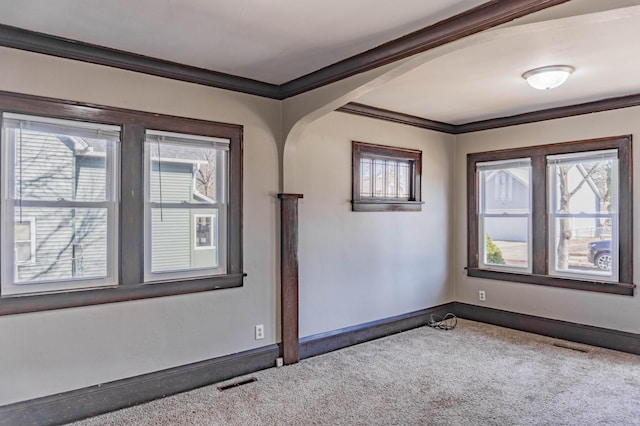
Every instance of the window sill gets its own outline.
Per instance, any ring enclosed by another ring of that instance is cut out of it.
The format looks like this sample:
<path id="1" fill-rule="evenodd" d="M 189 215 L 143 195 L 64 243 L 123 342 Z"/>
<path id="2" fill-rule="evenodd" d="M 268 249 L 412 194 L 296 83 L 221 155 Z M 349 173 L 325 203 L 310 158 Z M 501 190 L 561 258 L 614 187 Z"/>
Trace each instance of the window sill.
<path id="1" fill-rule="evenodd" d="M 367 201 L 359 200 L 352 200 L 352 211 L 421 211 L 424 202 L 420 201 L 401 201 L 379 200 L 365 200 Z"/>
<path id="2" fill-rule="evenodd" d="M 0 298 L 0 316 L 7 315 L 94 305 L 176 295 L 210 291 L 221 289 L 239 287 L 243 286 L 243 279 L 246 274 L 231 274 L 203 278 L 119 286 L 115 287 L 91 289 L 44 294 L 20 295 Z"/>
<path id="3" fill-rule="evenodd" d="M 635 284 L 629 283 L 615 283 L 591 280 L 579 280 L 545 275 L 527 274 L 522 274 L 511 272 L 505 272 L 474 268 L 467 268 L 467 275 L 473 277 L 533 284 L 561 288 L 565 288 L 603 293 L 633 296 L 635 287 Z"/>

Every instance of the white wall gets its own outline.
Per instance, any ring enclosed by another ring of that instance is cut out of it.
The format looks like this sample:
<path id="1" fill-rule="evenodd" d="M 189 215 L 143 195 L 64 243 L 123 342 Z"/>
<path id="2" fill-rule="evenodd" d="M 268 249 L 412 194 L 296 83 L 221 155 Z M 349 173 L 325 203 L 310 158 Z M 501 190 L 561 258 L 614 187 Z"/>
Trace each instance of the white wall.
<path id="1" fill-rule="evenodd" d="M 467 262 L 466 243 L 467 239 L 466 162 L 467 153 L 526 146 L 628 134 L 640 135 L 640 108 L 636 107 L 543 122 L 467 134 L 457 136 L 454 169 L 455 173 L 454 202 L 456 207 L 455 230 L 455 300 L 457 301 L 543 317 L 631 332 L 640 333 L 640 302 L 637 295 L 632 297 L 546 287 L 534 285 L 467 277 L 464 268 Z M 640 162 L 637 152 L 634 156 L 634 200 L 638 200 L 640 183 Z M 638 220 L 634 220 L 634 246 L 637 251 L 639 244 Z M 638 283 L 638 255 L 634 259 L 634 282 Z M 487 302 L 479 302 L 477 290 L 486 290 Z M 638 209 L 637 202 L 633 206 Z"/>
<path id="2" fill-rule="evenodd" d="M 244 268 L 248 275 L 243 288 L 96 306 L 0 317 L 0 405 L 52 394 L 176 366 L 276 343 L 277 244 L 276 227 L 279 219 L 275 195 L 278 191 L 278 162 L 276 141 L 280 139 L 281 102 L 116 69 L 4 48 L 0 48 L 0 90 L 31 94 L 243 125 L 244 135 Z M 265 340 L 254 341 L 254 324 L 265 324 Z"/>
<path id="3" fill-rule="evenodd" d="M 299 201 L 299 266 L 300 336 L 304 337 L 418 310 L 452 301 L 450 277 L 451 268 L 452 182 L 453 136 L 403 125 L 336 112 L 331 112 L 308 126 L 297 145 L 296 158 L 298 188 L 305 197 Z M 423 151 L 422 199 L 425 203 L 421 212 L 351 212 L 351 140 L 417 149 Z"/>

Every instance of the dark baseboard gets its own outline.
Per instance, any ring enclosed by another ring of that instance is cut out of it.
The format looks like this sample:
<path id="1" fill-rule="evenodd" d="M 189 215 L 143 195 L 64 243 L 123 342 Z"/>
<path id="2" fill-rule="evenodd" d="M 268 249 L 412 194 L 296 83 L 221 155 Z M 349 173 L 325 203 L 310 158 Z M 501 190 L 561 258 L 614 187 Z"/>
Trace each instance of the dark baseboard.
<path id="1" fill-rule="evenodd" d="M 278 345 L 274 344 L 265 347 L 138 376 L 49 396 L 16 403 L 0 407 L 0 423 L 4 426 L 30 426 L 59 425 L 154 400 L 166 396 L 208 385 L 239 376 L 275 366 L 275 359 L 281 355 Z"/>
<path id="2" fill-rule="evenodd" d="M 462 303 L 454 302 L 453 311 L 458 317 L 471 320 L 518 330 L 570 341 L 616 350 L 633 354 L 640 354 L 640 334 L 631 333 L 552 319 Z"/>
<path id="3" fill-rule="evenodd" d="M 392 317 L 314 335 L 300 339 L 300 346 L 299 351 L 300 359 L 308 358 L 357 344 L 376 339 L 426 325 L 429 321 L 431 315 L 434 314 L 442 316 L 449 312 L 453 312 L 454 304 L 448 303 L 442 305 Z"/>

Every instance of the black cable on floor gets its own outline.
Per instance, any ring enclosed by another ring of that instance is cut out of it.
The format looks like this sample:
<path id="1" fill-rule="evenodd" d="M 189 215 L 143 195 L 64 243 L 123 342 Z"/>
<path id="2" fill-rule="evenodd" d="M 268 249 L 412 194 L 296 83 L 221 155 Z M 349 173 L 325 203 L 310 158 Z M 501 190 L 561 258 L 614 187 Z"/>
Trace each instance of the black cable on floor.
<path id="1" fill-rule="evenodd" d="M 455 328 L 457 324 L 457 318 L 453 313 L 448 313 L 443 317 L 436 314 L 432 314 L 429 321 L 428 326 L 439 329 L 444 330 L 451 330 Z"/>

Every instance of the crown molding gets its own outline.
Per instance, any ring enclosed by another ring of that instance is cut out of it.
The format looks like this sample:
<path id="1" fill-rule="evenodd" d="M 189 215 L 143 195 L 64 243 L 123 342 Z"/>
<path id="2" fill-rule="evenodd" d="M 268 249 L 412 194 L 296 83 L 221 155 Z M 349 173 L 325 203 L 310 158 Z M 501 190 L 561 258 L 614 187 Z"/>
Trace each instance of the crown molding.
<path id="1" fill-rule="evenodd" d="M 349 103 L 337 109 L 337 111 L 378 119 L 451 134 L 461 134 L 544 121 L 612 110 L 640 106 L 640 94 L 633 94 L 624 96 L 608 98 L 590 102 L 541 110 L 515 115 L 473 122 L 457 125 L 432 120 L 357 103 Z"/>
<path id="2" fill-rule="evenodd" d="M 280 86 L 246 78 L 163 60 L 141 55 L 32 31 L 0 24 L 0 46 L 12 48 L 112 67 L 193 83 L 255 95 L 268 98 L 282 99 Z"/>
<path id="3" fill-rule="evenodd" d="M 625 108 L 639 106 L 640 104 L 640 94 L 633 94 L 624 96 L 608 98 L 584 103 L 534 111 L 526 113 L 492 119 L 471 122 L 455 126 L 457 134 L 467 133 L 504 127 L 525 124 L 593 113 Z"/>
<path id="4" fill-rule="evenodd" d="M 0 24 L 0 46 L 18 49 L 123 69 L 265 97 L 282 100 L 425 51 L 544 9 L 570 1 L 566 0 L 493 0 L 427 27 L 283 84 L 277 85 L 237 76 L 141 55 Z"/>
<path id="5" fill-rule="evenodd" d="M 427 119 L 393 111 L 352 102 L 337 109 L 337 111 L 351 114 L 383 120 L 441 132 L 451 134 L 455 134 L 456 130 L 456 126 L 451 124 Z"/>

